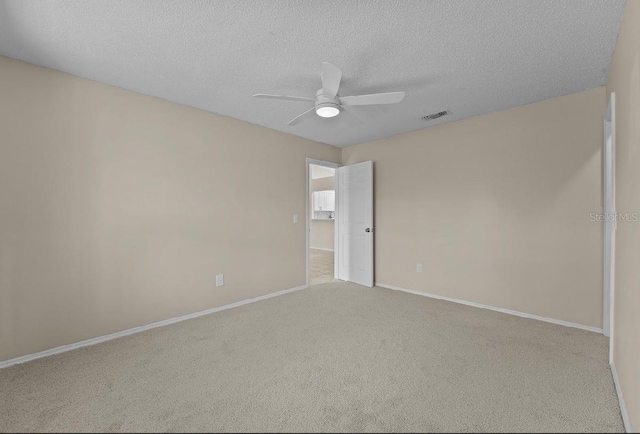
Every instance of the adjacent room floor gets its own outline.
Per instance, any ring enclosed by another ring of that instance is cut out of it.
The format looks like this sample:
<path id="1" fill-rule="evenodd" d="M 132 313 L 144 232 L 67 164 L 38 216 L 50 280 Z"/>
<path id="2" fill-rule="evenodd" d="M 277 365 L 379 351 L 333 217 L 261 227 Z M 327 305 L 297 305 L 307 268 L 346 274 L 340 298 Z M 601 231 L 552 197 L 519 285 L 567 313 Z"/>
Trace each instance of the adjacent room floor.
<path id="1" fill-rule="evenodd" d="M 309 250 L 309 261 L 310 265 L 309 270 L 309 284 L 312 285 L 334 281 L 334 253 L 335 252 L 311 248 Z"/>
<path id="2" fill-rule="evenodd" d="M 623 426 L 607 360 L 607 341 L 599 334 L 394 291 L 334 282 L 100 344 L 0 370 L 0 431 L 480 431 L 623 431 Z"/>

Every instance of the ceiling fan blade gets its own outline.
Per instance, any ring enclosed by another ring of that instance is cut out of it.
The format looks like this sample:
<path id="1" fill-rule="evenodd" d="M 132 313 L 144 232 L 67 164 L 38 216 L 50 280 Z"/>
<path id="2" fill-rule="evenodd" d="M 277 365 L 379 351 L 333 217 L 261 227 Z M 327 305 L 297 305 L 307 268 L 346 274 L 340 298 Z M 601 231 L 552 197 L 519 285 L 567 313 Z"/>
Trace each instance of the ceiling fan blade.
<path id="1" fill-rule="evenodd" d="M 363 124 L 363 120 L 358 116 L 354 113 L 352 109 L 347 109 L 343 107 L 341 111 L 341 115 L 346 115 L 350 122 L 356 125 L 360 125 Z"/>
<path id="2" fill-rule="evenodd" d="M 291 125 L 292 126 L 297 124 L 306 116 L 308 116 L 308 114 L 313 112 L 315 109 L 315 107 L 314 107 L 310 109 L 297 116 L 297 117 L 291 120 L 287 125 Z"/>
<path id="3" fill-rule="evenodd" d="M 335 98 L 338 92 L 342 75 L 342 71 L 335 66 L 327 62 L 322 62 L 322 72 L 321 76 L 323 93 L 324 96 L 330 98 Z"/>
<path id="4" fill-rule="evenodd" d="M 353 96 L 340 97 L 339 100 L 341 105 L 349 106 L 356 105 L 369 105 L 388 104 L 399 103 L 404 98 L 405 94 L 404 92 L 391 92 L 387 93 L 383 93 Z"/>
<path id="5" fill-rule="evenodd" d="M 311 98 L 292 96 L 279 95 L 263 94 L 256 94 L 252 97 L 259 98 L 269 99 L 284 100 L 292 100 L 296 101 L 315 102 L 316 100 Z"/>

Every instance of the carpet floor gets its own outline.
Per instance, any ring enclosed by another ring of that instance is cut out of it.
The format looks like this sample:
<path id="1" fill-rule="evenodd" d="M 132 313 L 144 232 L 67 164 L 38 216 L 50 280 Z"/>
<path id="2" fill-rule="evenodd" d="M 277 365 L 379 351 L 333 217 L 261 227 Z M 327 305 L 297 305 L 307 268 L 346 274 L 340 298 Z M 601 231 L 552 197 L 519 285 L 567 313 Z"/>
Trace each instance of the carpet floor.
<path id="1" fill-rule="evenodd" d="M 313 285 L 321 283 L 327 283 L 335 280 L 334 277 L 334 252 L 310 248 L 309 251 L 309 285 Z"/>
<path id="2" fill-rule="evenodd" d="M 0 370 L 0 431 L 21 431 L 356 431 L 522 431 L 585 432 L 624 431 L 607 359 L 607 340 L 599 334 L 380 288 L 371 289 L 336 281 L 293 293 Z"/>

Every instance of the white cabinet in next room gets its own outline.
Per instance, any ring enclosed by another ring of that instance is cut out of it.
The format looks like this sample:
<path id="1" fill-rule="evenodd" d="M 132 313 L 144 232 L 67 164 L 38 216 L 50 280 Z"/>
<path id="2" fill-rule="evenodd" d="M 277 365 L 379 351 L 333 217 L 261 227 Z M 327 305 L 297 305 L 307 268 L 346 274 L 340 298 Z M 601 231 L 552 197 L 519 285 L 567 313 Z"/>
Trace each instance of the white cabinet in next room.
<path id="1" fill-rule="evenodd" d="M 313 211 L 335 211 L 335 190 L 327 190 L 325 191 L 319 191 L 313 192 Z"/>

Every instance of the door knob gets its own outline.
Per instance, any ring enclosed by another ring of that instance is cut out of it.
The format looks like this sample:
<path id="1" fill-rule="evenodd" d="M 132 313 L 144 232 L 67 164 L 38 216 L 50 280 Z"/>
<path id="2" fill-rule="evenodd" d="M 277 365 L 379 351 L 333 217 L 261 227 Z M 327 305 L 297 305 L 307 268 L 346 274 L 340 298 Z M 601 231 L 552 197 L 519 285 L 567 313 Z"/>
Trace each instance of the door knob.
<path id="1" fill-rule="evenodd" d="M 371 230 L 370 228 L 366 228 L 365 231 L 366 232 L 368 233 L 372 231 Z"/>

